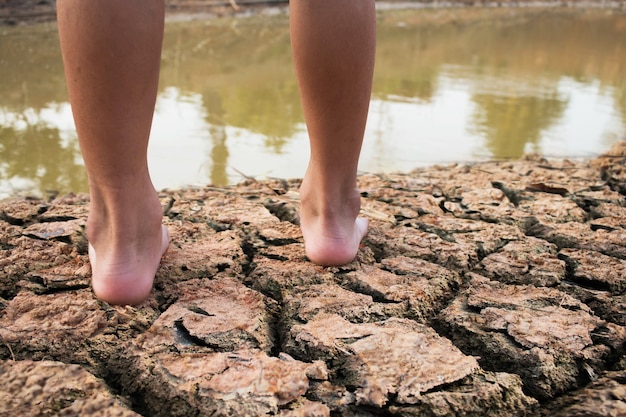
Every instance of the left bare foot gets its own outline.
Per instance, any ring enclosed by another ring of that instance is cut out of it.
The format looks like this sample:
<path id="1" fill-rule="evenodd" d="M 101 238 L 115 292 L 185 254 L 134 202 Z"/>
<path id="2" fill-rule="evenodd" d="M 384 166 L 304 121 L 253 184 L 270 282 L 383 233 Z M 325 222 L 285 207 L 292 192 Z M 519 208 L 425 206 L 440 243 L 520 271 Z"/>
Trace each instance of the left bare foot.
<path id="1" fill-rule="evenodd" d="M 367 219 L 358 217 L 360 206 L 360 196 L 356 188 L 347 195 L 342 195 L 339 201 L 330 201 L 326 195 L 316 196 L 314 191 L 309 188 L 309 183 L 305 177 L 300 191 L 301 197 L 300 224 L 304 239 L 306 255 L 314 263 L 325 266 L 335 266 L 347 264 L 356 257 L 361 241 L 367 233 L 369 223 Z"/>

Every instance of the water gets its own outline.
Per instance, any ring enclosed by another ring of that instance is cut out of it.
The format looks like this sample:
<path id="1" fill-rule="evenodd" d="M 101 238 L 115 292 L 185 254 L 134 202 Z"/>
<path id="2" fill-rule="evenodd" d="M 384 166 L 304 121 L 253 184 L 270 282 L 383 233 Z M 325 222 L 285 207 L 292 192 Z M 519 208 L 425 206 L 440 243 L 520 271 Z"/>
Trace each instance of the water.
<path id="1" fill-rule="evenodd" d="M 583 158 L 602 153 L 626 134 L 626 12 L 570 9 L 442 9 L 384 11 L 379 14 L 377 60 L 372 100 L 360 165 L 361 172 L 408 171 L 416 167 L 450 162 L 516 158 L 527 152 L 539 152 L 550 157 Z M 286 14 L 275 14 L 234 19 L 170 21 L 166 27 L 160 85 L 148 157 L 156 188 L 175 188 L 188 185 L 233 184 L 247 177 L 302 177 L 308 157 L 308 142 L 292 66 Z M 22 194 L 44 194 L 49 190 L 83 192 L 88 189 L 67 98 L 55 25 L 48 25 L 0 28 L 0 198 Z"/>

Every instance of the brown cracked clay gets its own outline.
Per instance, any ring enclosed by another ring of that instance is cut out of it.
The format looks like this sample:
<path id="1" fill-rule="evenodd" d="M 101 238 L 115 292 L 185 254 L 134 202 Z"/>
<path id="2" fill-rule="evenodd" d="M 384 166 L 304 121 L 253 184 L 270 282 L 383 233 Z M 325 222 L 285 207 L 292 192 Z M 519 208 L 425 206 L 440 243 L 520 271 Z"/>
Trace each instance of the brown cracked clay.
<path id="1" fill-rule="evenodd" d="M 566 416 L 625 415 L 626 285 L 625 157 L 606 157 L 591 161 L 554 161 L 537 158 L 514 161 L 432 167 L 405 174 L 367 175 L 360 178 L 363 213 L 372 225 L 355 261 L 342 267 L 322 268 L 307 261 L 297 225 L 297 181 L 247 181 L 234 187 L 210 187 L 161 192 L 165 224 L 171 232 L 172 244 L 159 269 L 150 298 L 137 307 L 113 307 L 95 299 L 89 287 L 90 273 L 82 230 L 86 217 L 87 197 L 70 195 L 45 201 L 34 198 L 0 201 L 0 415 L 73 415 L 80 414 L 164 416 L 366 416 L 383 415 L 406 416 Z M 624 155 L 625 143 L 610 151 L 614 155 Z"/>

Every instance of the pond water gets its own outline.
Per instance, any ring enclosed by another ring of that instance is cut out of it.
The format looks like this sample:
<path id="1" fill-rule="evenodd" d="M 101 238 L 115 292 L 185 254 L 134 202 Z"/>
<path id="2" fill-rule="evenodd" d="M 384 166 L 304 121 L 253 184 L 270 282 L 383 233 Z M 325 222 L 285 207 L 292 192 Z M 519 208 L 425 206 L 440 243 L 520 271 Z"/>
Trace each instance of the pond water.
<path id="1" fill-rule="evenodd" d="M 377 60 L 373 92 L 360 166 L 362 172 L 408 171 L 416 167 L 451 162 L 517 158 L 528 152 L 539 152 L 549 157 L 584 158 L 602 153 L 626 134 L 626 13 L 620 11 L 568 9 L 471 9 L 391 10 L 379 12 Z M 167 22 L 160 84 L 148 159 L 157 189 L 209 184 L 222 185 L 239 182 L 246 177 L 302 177 L 308 157 L 308 141 L 292 66 L 286 13 L 281 12 L 244 18 L 179 20 Z M 22 194 L 41 194 L 53 190 L 63 193 L 87 191 L 86 179 L 67 98 L 55 25 L 0 28 L 0 198 Z"/>

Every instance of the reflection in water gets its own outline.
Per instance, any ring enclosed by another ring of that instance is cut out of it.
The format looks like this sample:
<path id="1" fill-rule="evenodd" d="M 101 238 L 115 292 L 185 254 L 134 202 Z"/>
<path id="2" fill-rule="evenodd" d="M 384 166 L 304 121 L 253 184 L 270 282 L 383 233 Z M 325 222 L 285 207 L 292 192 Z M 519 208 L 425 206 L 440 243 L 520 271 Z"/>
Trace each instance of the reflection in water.
<path id="1" fill-rule="evenodd" d="M 372 101 L 360 167 L 363 172 L 405 171 L 421 165 L 453 161 L 518 157 L 531 150 L 557 157 L 589 156 L 602 152 L 626 133 L 626 13 L 615 11 L 492 9 L 457 9 L 388 11 L 379 14 L 377 60 Z M 149 153 L 150 165 L 157 188 L 211 183 L 224 184 L 240 181 L 242 176 L 302 177 L 308 157 L 308 143 L 290 54 L 287 17 L 283 15 L 170 23 L 166 26 L 160 86 Z M 0 198 L 26 190 L 86 191 L 87 185 L 69 109 L 54 24 L 31 27 L 2 28 L 0 34 Z"/>
<path id="2" fill-rule="evenodd" d="M 434 141 L 445 141 L 438 158 L 431 153 L 423 160 L 415 158 L 413 163 L 479 158 L 505 158 L 518 157 L 528 150 L 542 152 L 550 156 L 590 156 L 604 150 L 626 133 L 626 114 L 619 115 L 613 111 L 621 105 L 602 106 L 607 96 L 626 92 L 626 84 L 622 75 L 626 69 L 626 15 L 622 13 L 589 12 L 572 10 L 533 10 L 524 12 L 501 9 L 492 11 L 470 10 L 459 12 L 434 11 L 430 13 L 399 12 L 382 17 L 385 24 L 379 32 L 383 50 L 378 53 L 375 95 L 387 100 L 417 99 L 413 123 L 405 119 L 419 136 L 425 153 Z M 453 141 L 440 135 L 445 131 L 450 135 L 455 128 L 443 125 L 446 116 L 449 124 L 462 124 L 465 130 Z M 415 89 L 420 85 L 435 86 L 433 91 Z M 578 111 L 582 103 L 587 111 L 582 118 Z M 419 109 L 425 101 L 429 104 L 429 110 Z M 398 122 L 390 124 L 398 129 Z M 414 155 L 420 155 L 416 146 Z"/>
<path id="3" fill-rule="evenodd" d="M 208 92 L 204 97 L 204 104 L 207 110 L 207 120 L 209 127 L 208 131 L 213 147 L 211 153 L 212 166 L 209 176 L 211 184 L 224 184 L 228 183 L 228 176 L 226 170 L 226 163 L 229 153 L 226 143 L 227 136 L 226 131 L 226 124 L 224 118 L 225 112 L 222 105 L 220 96 L 214 92 Z"/>
<path id="4" fill-rule="evenodd" d="M 624 125 L 624 130 L 626 130 L 626 78 L 623 85 L 619 88 L 615 88 L 615 106 L 621 114 L 621 119 Z"/>
<path id="5" fill-rule="evenodd" d="M 70 117 L 69 105 L 65 104 L 56 109 L 48 107 L 37 111 L 29 107 L 21 113 L 14 113 L 0 110 L 0 187 L 14 193 L 24 190 L 54 191 L 59 190 L 81 190 L 86 188 L 86 179 L 77 143 L 71 125 L 64 128 L 58 124 L 56 119 L 59 114 L 66 114 L 66 119 Z"/>
<path id="6" fill-rule="evenodd" d="M 0 28 L 0 198 L 24 192 L 39 193 L 56 190 L 61 191 L 86 190 L 87 183 L 71 118 L 71 111 L 67 101 L 61 59 L 56 38 L 50 35 L 55 29 L 50 24 L 26 28 Z"/>
<path id="7" fill-rule="evenodd" d="M 537 151 L 542 132 L 554 124 L 562 115 L 567 103 L 554 93 L 546 97 L 532 96 L 525 96 L 521 97 L 501 95 L 476 94 L 472 100 L 478 105 L 474 119 L 475 123 L 480 126 L 478 130 L 486 137 L 486 147 L 494 158 L 503 159 L 515 157 L 530 151 Z M 529 150 L 528 145 L 535 145 Z"/>

